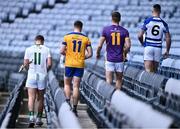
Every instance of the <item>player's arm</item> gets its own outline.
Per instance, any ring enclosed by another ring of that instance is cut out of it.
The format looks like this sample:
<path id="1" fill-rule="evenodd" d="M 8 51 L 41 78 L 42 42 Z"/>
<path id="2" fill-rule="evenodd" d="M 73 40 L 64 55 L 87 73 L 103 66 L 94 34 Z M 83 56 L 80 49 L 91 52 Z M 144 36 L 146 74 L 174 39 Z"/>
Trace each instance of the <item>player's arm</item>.
<path id="1" fill-rule="evenodd" d="M 129 37 L 127 38 L 125 38 L 124 51 L 125 55 L 126 54 L 130 51 L 131 45 L 131 41 Z"/>
<path id="2" fill-rule="evenodd" d="M 60 49 L 60 54 L 65 55 L 66 55 L 66 45 L 63 44 Z"/>
<path id="3" fill-rule="evenodd" d="M 52 65 L 52 58 L 51 53 L 49 48 L 48 50 L 48 54 L 46 62 L 47 64 L 47 71 L 49 71 L 51 69 Z"/>
<path id="4" fill-rule="evenodd" d="M 166 46 L 166 50 L 163 56 L 165 57 L 163 58 L 167 58 L 168 57 L 171 45 L 171 36 L 169 32 L 165 33 Z"/>
<path id="5" fill-rule="evenodd" d="M 47 71 L 49 71 L 51 69 L 52 65 L 52 57 L 48 57 L 47 60 Z"/>
<path id="6" fill-rule="evenodd" d="M 93 53 L 91 43 L 88 37 L 86 48 L 85 59 L 91 58 L 93 55 Z"/>
<path id="7" fill-rule="evenodd" d="M 138 34 L 138 39 L 142 46 L 144 46 L 143 36 L 145 33 L 147 29 L 147 24 L 149 23 L 149 19 L 145 19 L 145 20 L 142 26 L 141 25 L 141 30 Z"/>
<path id="8" fill-rule="evenodd" d="M 171 45 L 171 36 L 169 30 L 168 24 L 164 22 L 163 21 L 164 26 L 164 30 L 163 31 L 165 34 L 166 46 L 166 50 L 164 54 L 163 55 L 164 58 L 167 58 L 169 55 L 169 53 Z"/>
<path id="9" fill-rule="evenodd" d="M 100 53 L 103 45 L 105 41 L 106 40 L 104 36 L 103 35 L 100 39 L 97 49 L 96 54 L 96 58 L 99 59 L 100 57 Z"/>
<path id="10" fill-rule="evenodd" d="M 60 49 L 60 54 L 65 55 L 66 55 L 66 46 L 67 48 L 66 36 L 64 37 L 64 41 L 63 41 L 61 46 Z"/>
<path id="11" fill-rule="evenodd" d="M 24 62 L 22 66 L 24 68 L 27 70 L 28 70 L 29 66 L 30 62 L 31 63 L 33 62 L 29 60 L 30 58 L 30 54 L 28 50 L 29 49 L 26 49 L 24 57 Z"/>
<path id="12" fill-rule="evenodd" d="M 92 47 L 90 46 L 89 45 L 86 49 L 86 52 L 85 59 L 91 58 L 93 55 Z"/>
<path id="13" fill-rule="evenodd" d="M 138 39 L 143 47 L 144 44 L 143 43 L 143 36 L 145 32 L 144 30 L 141 30 L 138 35 Z"/>
<path id="14" fill-rule="evenodd" d="M 24 62 L 23 67 L 27 69 L 29 68 L 30 61 L 28 60 L 30 59 L 24 59 Z"/>

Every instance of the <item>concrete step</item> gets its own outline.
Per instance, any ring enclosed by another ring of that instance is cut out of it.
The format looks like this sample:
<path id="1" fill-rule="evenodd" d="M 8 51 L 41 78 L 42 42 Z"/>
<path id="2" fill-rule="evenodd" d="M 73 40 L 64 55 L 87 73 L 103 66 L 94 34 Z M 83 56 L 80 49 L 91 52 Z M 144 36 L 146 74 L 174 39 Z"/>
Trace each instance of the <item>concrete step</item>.
<path id="1" fill-rule="evenodd" d="M 78 110 L 78 119 L 80 123 L 82 128 L 97 129 L 97 127 L 95 123 L 90 117 L 87 112 L 87 108 L 88 108 L 86 104 L 83 104 L 79 103 L 77 108 Z"/>

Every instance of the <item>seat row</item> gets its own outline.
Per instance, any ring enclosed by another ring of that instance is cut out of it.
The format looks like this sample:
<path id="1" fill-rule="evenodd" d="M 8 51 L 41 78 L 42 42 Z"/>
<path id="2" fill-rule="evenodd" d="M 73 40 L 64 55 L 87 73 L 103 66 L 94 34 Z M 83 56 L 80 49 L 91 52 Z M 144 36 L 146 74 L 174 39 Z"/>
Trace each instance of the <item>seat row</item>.
<path id="1" fill-rule="evenodd" d="M 52 71 L 51 70 L 48 74 L 48 85 L 46 90 L 45 99 L 45 109 L 47 116 L 47 127 L 50 128 L 74 128 L 81 129 L 80 125 L 76 117 L 72 111 L 71 111 L 70 107 L 66 101 L 66 99 L 63 91 L 59 86 L 59 84 L 57 80 Z M 69 121 L 71 121 L 71 124 L 69 124 Z"/>
<path id="2" fill-rule="evenodd" d="M 174 119 L 166 114 L 165 113 L 163 114 L 157 110 L 153 109 L 153 107 L 152 106 L 134 98 L 126 94 L 121 91 L 115 91 L 114 87 L 108 84 L 98 76 L 93 73 L 89 71 L 86 71 L 83 78 L 81 86 L 81 90 L 80 90 L 82 97 L 90 108 L 92 113 L 96 119 L 100 127 L 117 128 L 132 128 L 137 127 L 144 128 L 151 127 L 168 128 L 175 124 L 178 121 L 174 121 Z M 151 117 L 155 118 L 153 120 L 148 118 L 153 118 Z M 160 121 L 163 119 L 163 122 Z M 130 107 L 128 106 L 131 105 Z M 140 116 L 138 115 L 141 114 Z"/>

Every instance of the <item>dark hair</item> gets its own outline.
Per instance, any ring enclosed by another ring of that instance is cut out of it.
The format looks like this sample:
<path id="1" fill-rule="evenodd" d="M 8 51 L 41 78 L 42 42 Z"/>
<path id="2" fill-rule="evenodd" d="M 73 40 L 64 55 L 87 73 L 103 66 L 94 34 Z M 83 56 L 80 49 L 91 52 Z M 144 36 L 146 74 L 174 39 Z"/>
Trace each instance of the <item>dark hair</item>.
<path id="1" fill-rule="evenodd" d="M 115 22 L 120 22 L 121 20 L 121 14 L 119 12 L 115 11 L 116 12 L 112 12 L 112 20 Z"/>
<path id="2" fill-rule="evenodd" d="M 155 12 L 159 12 L 160 14 L 161 10 L 161 6 L 159 4 L 155 4 L 154 6 L 153 4 L 153 8 Z"/>
<path id="3" fill-rule="evenodd" d="M 37 35 L 35 38 L 36 41 L 39 40 L 42 42 L 44 42 L 44 37 L 41 35 Z"/>
<path id="4" fill-rule="evenodd" d="M 74 27 L 76 27 L 80 29 L 82 29 L 83 25 L 83 23 L 79 20 L 78 20 L 74 22 Z"/>

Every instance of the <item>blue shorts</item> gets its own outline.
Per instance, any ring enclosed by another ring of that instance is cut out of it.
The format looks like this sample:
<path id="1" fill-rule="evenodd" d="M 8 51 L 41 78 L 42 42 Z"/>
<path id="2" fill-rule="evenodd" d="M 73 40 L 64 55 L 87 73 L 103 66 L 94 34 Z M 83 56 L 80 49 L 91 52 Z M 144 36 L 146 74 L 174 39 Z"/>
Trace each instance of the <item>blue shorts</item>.
<path id="1" fill-rule="evenodd" d="M 84 72 L 84 68 L 79 68 L 69 67 L 65 67 L 65 77 L 74 77 L 74 76 L 82 78 L 81 77 L 83 76 Z"/>

